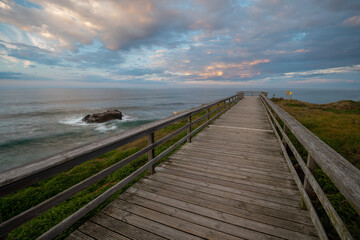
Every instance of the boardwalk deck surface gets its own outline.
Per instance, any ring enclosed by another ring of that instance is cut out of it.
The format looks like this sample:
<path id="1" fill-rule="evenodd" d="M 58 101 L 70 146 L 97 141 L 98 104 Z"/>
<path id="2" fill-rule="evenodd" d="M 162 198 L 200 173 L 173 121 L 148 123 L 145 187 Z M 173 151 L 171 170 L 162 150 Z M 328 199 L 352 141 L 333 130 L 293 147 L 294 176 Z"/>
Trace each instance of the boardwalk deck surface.
<path id="1" fill-rule="evenodd" d="M 222 239 L 319 239 L 308 212 L 299 208 L 300 196 L 290 171 L 283 156 L 278 142 L 272 130 L 260 100 L 256 97 L 246 97 L 194 138 L 191 143 L 185 145 L 171 157 L 169 161 L 156 169 L 157 173 L 141 180 L 70 235 L 67 239 Z"/>

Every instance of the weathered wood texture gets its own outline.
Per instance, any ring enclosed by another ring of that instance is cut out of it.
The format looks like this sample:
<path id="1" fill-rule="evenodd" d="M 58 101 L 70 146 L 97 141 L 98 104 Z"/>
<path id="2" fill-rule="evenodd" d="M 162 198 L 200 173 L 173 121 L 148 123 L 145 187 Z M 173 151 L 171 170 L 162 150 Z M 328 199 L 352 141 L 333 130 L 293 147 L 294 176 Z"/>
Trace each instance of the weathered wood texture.
<path id="1" fill-rule="evenodd" d="M 360 215 L 360 170 L 354 166 L 333 149 L 313 134 L 295 119 L 274 103 L 266 98 L 263 98 L 275 113 L 287 126 L 287 127 L 294 135 L 311 156 L 316 163 L 332 181 L 343 195 Z"/>
<path id="2" fill-rule="evenodd" d="M 169 161 L 156 169 L 156 173 L 141 180 L 74 232 L 68 239 L 254 239 L 318 239 L 316 230 L 307 211 L 300 209 L 299 204 L 301 198 L 293 178 L 261 104 L 257 97 L 246 97 L 206 129 L 193 138 L 191 143 L 185 145 L 171 157 Z"/>

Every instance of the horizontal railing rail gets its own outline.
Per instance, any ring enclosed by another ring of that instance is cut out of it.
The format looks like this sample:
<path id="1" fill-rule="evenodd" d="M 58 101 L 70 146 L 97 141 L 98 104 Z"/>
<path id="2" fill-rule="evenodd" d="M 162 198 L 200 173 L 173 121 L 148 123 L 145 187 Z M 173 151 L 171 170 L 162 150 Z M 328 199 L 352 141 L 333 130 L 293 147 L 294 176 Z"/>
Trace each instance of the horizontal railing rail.
<path id="1" fill-rule="evenodd" d="M 341 239 L 353 239 L 347 228 L 313 175 L 318 166 L 330 179 L 333 183 L 352 206 L 359 215 L 360 213 L 360 171 L 348 161 L 307 129 L 295 119 L 277 105 L 262 94 L 259 95 L 264 105 L 275 133 L 277 135 L 285 156 L 292 171 L 296 176 L 296 181 L 302 196 L 302 202 L 309 210 L 314 223 L 319 233 L 321 239 L 327 239 L 327 236 L 321 224 L 309 197 L 313 190 L 323 207 L 336 231 Z M 292 133 L 305 149 L 308 154 L 306 164 L 287 134 L 289 130 Z M 286 150 L 287 146 L 289 148 L 300 166 L 305 176 L 303 184 L 300 180 L 291 162 Z M 283 127 L 279 122 L 279 118 L 283 122 Z"/>
<path id="2" fill-rule="evenodd" d="M 80 147 L 57 154 L 53 156 L 17 167 L 0 173 L 0 196 L 3 196 L 23 188 L 78 165 L 143 137 L 148 136 L 148 145 L 134 154 L 82 181 L 60 193 L 4 222 L 0 224 L 0 237 L 3 237 L 12 230 L 78 193 L 88 187 L 113 173 L 134 160 L 147 153 L 148 155 L 148 162 L 142 166 L 100 195 L 78 210 L 67 218 L 39 237 L 39 239 L 52 239 L 81 218 L 94 209 L 116 192 L 147 170 L 150 174 L 154 173 L 154 164 L 171 152 L 186 141 L 191 142 L 191 137 L 226 111 L 238 101 L 244 97 L 244 92 L 240 92 L 229 97 L 174 115 L 170 117 L 146 124 L 114 136 L 102 140 L 96 141 Z M 154 133 L 159 130 L 187 118 L 187 124 L 178 129 L 166 136 L 154 142 Z M 187 135 L 165 150 L 155 157 L 154 154 L 154 148 L 184 131 L 187 131 Z M 206 114 L 192 121 L 192 116 L 206 110 Z M 206 121 L 192 131 L 192 126 L 205 120 Z M 217 109 L 211 110 L 215 105 Z"/>

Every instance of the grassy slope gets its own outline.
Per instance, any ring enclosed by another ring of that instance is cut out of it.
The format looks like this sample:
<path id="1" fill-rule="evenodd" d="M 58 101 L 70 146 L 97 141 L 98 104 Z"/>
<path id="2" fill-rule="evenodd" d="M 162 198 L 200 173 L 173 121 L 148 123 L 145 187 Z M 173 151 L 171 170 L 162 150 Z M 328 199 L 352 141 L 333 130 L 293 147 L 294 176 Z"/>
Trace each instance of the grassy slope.
<path id="1" fill-rule="evenodd" d="M 360 169 L 360 102 L 350 101 L 346 100 L 327 104 L 312 104 L 295 100 L 271 99 L 295 118 L 312 132 L 355 166 Z M 353 210 L 336 188 L 320 169 L 317 171 L 315 176 L 335 208 L 346 224 L 353 236 L 360 236 L 360 218 L 357 213 Z M 329 221 L 324 215 L 325 214 L 318 203 L 314 203 L 320 213 L 321 212 L 323 224 L 329 234 L 331 239 L 337 239 L 336 234 Z M 297 146 L 303 154 L 305 155 L 300 146 Z"/>
<path id="2" fill-rule="evenodd" d="M 0 215 L 3 221 L 7 220 L 47 199 L 102 170 L 122 160 L 138 151 L 147 145 L 147 136 L 133 142 L 73 168 L 74 169 L 64 172 L 7 196 L 0 198 Z M 123 167 L 114 173 L 70 198 L 14 230 L 8 234 L 7 239 L 34 239 L 64 219 L 102 193 L 125 177 L 129 175 L 147 162 L 147 156 L 146 154 Z M 124 191 L 147 173 L 145 172 L 132 182 L 120 191 L 111 197 L 104 203 L 58 237 L 58 239 L 63 239 L 76 228 Z M 188 121 L 183 120 L 155 132 L 155 141 L 184 126 Z M 169 147 L 185 136 L 187 132 L 183 132 L 155 148 L 155 156 L 164 151 Z M 205 115 L 204 111 L 192 117 L 193 120 Z M 206 118 L 195 125 L 191 129 L 193 129 L 205 122 Z M 211 110 L 215 110 L 214 106 Z M 214 112 L 211 117 L 215 115 Z"/>

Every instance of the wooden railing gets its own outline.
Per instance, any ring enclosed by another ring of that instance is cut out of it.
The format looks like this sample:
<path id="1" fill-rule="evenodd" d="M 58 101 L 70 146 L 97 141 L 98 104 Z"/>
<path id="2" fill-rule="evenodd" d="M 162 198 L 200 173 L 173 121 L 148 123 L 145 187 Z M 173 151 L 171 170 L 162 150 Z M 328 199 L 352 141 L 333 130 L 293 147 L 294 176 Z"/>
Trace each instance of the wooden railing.
<path id="1" fill-rule="evenodd" d="M 237 102 L 244 97 L 244 92 L 239 92 L 234 95 L 158 121 L 152 122 L 103 140 L 93 142 L 84 146 L 18 167 L 0 173 L 0 196 L 3 196 L 23 188 L 78 165 L 148 135 L 148 146 L 119 162 L 103 170 L 39 204 L 0 224 L 0 237 L 4 237 L 12 230 L 78 193 L 88 187 L 113 173 L 134 160 L 147 153 L 148 155 L 148 162 L 110 188 L 42 235 L 37 239 L 51 239 L 55 237 L 81 218 L 94 209 L 111 196 L 148 169 L 150 174 L 154 173 L 154 164 L 171 152 L 186 141 L 191 143 L 191 137 L 212 121 L 222 114 Z M 166 136 L 154 142 L 154 132 L 185 119 L 188 121 L 186 125 Z M 158 155 L 154 157 L 154 148 L 185 131 L 187 131 L 187 135 Z M 206 114 L 192 121 L 192 116 L 206 110 Z M 199 123 L 203 120 L 207 120 L 192 131 L 191 127 L 195 124 Z M 215 105 L 216 109 L 211 110 Z"/>
<path id="2" fill-rule="evenodd" d="M 265 107 L 271 124 L 278 138 L 288 164 L 296 179 L 295 180 L 302 196 L 302 202 L 308 209 L 321 239 L 327 239 L 327 236 L 309 197 L 310 193 L 314 191 L 341 239 L 353 239 L 348 230 L 317 181 L 313 175 L 316 167 L 321 168 L 324 173 L 328 176 L 333 183 L 352 206 L 359 215 L 360 213 L 360 171 L 330 147 L 322 141 L 286 112 L 262 94 L 260 94 L 260 98 Z M 305 149 L 308 154 L 306 164 L 291 141 L 288 136 L 288 130 L 292 133 Z M 300 166 L 305 176 L 302 183 L 295 170 L 286 150 L 287 146 L 289 148 Z M 279 122 L 279 118 L 283 122 L 283 127 Z"/>

